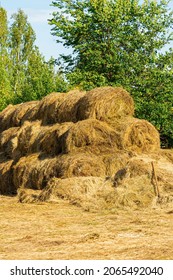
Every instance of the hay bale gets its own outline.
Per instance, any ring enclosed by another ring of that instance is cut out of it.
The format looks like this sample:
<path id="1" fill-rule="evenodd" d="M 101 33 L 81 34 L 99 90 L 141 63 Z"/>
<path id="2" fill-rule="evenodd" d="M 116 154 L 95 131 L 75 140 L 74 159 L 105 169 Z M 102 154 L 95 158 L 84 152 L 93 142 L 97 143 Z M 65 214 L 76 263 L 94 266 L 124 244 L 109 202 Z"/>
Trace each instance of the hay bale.
<path id="1" fill-rule="evenodd" d="M 59 176 L 56 177 L 65 178 L 73 177 L 86 176 L 91 176 L 104 177 L 105 175 L 105 166 L 103 162 L 101 157 L 95 155 L 90 153 L 76 153 L 72 154 L 68 154 L 62 155 L 57 157 L 57 164 L 59 167 Z"/>
<path id="2" fill-rule="evenodd" d="M 66 98 L 67 93 L 56 93 L 54 92 L 44 97 L 40 102 L 38 107 L 38 111 L 36 115 L 36 118 L 40 120 L 42 120 L 42 122 L 44 125 L 56 123 L 56 119 L 57 111 L 59 107 L 63 102 Z"/>
<path id="3" fill-rule="evenodd" d="M 31 121 L 29 122 L 36 121 L 37 119 L 38 109 L 40 105 L 40 101 L 34 101 L 33 105 L 34 104 L 36 104 L 32 107 L 31 105 L 31 108 L 28 109 L 26 113 L 25 113 L 21 119 L 21 125 L 23 125 L 25 121 Z"/>
<path id="4" fill-rule="evenodd" d="M 26 113 L 27 115 L 28 110 L 32 110 L 36 105 L 37 107 L 38 101 L 30 101 L 28 102 L 22 103 L 17 106 L 15 112 L 14 110 L 14 114 L 12 116 L 12 125 L 10 126 L 20 126 L 22 120 L 25 115 Z"/>
<path id="5" fill-rule="evenodd" d="M 8 129 L 3 131 L 0 135 L 0 152 L 4 152 L 4 154 L 5 154 L 7 158 L 12 158 L 12 148 L 11 143 L 17 134 L 17 133 L 19 129 L 19 127 L 12 127 Z"/>
<path id="6" fill-rule="evenodd" d="M 28 110 L 32 110 L 38 103 L 38 101 L 29 101 L 31 102 L 27 102 L 15 105 L 10 105 L 0 113 L 0 131 L 6 130 L 7 129 L 11 127 L 16 127 L 20 126 L 23 118 L 24 118 L 25 114 L 27 114 Z"/>
<path id="7" fill-rule="evenodd" d="M 115 132 L 110 126 L 103 122 L 96 120 L 92 119 L 88 119 L 86 120 L 80 121 L 73 125 L 67 132 L 62 135 L 62 151 L 66 153 L 77 151 L 79 152 L 80 150 L 84 151 L 88 151 L 92 152 L 96 154 L 104 153 L 110 151 L 114 151 L 114 153 L 117 149 L 116 140 L 116 134 Z"/>
<path id="8" fill-rule="evenodd" d="M 30 149 L 29 150 L 33 152 L 43 152 L 46 154 L 53 156 L 57 155 L 62 152 L 62 149 L 61 136 L 73 126 L 73 123 L 71 122 L 64 122 L 66 123 L 58 124 L 59 123 L 49 126 L 42 127 L 42 128 L 36 137 L 34 142 L 30 145 Z"/>
<path id="9" fill-rule="evenodd" d="M 30 148 L 34 142 L 38 134 L 41 129 L 40 121 L 36 121 L 34 122 L 25 122 L 17 132 L 13 138 L 9 141 L 8 148 L 11 154 L 11 157 L 16 161 L 21 157 L 26 155 L 30 153 Z"/>
<path id="10" fill-rule="evenodd" d="M 7 160 L 3 158 L 0 158 L 0 194 L 16 194 L 16 189 L 13 183 L 13 164 L 14 164 L 13 160 Z"/>
<path id="11" fill-rule="evenodd" d="M 77 107 L 76 105 L 83 96 L 85 96 L 86 93 L 78 90 L 73 90 L 67 93 L 66 92 L 66 97 L 65 99 L 59 107 L 58 109 L 57 107 L 57 113 L 55 117 L 55 121 L 60 123 L 65 122 L 77 122 Z"/>
<path id="12" fill-rule="evenodd" d="M 0 132 L 2 132 L 2 131 L 7 129 L 13 126 L 12 123 L 12 117 L 18 105 L 10 105 L 12 104 L 8 105 L 1 113 L 0 111 Z"/>
<path id="13" fill-rule="evenodd" d="M 49 179 L 53 177 L 58 177 L 59 173 L 59 171 L 57 167 L 57 159 L 55 158 L 47 158 L 41 157 L 40 153 L 35 153 L 37 154 L 33 154 L 26 157 L 21 157 L 15 166 L 14 165 L 13 179 L 16 189 L 21 188 L 38 189 L 43 189 L 46 185 Z"/>
<path id="14" fill-rule="evenodd" d="M 160 139 L 158 131 L 155 128 L 152 124 L 145 120 L 138 119 L 129 117 L 120 122 L 114 127 L 117 133 L 117 145 L 119 149 L 140 153 L 151 152 L 158 151 L 160 148 Z"/>
<path id="15" fill-rule="evenodd" d="M 20 129 L 16 137 L 17 139 L 17 145 L 12 145 L 14 146 L 13 153 L 13 158 L 15 159 L 19 159 L 20 157 L 28 155 L 33 153 L 42 152 L 49 155 L 56 155 L 62 151 L 60 140 L 59 140 L 62 134 L 66 132 L 73 124 L 74 123 L 68 123 L 56 124 L 48 126 L 41 126 L 41 121 L 36 121 L 34 122 L 25 122 L 23 126 Z"/>
<path id="16" fill-rule="evenodd" d="M 97 88 L 90 91 L 80 99 L 77 105 L 77 119 L 80 120 L 91 118 L 97 119 L 109 123 L 115 122 L 117 119 L 130 115 L 132 116 L 134 113 L 134 103 L 132 98 L 129 94 L 128 92 L 121 88 L 105 87 L 99 87 L 101 88 Z"/>

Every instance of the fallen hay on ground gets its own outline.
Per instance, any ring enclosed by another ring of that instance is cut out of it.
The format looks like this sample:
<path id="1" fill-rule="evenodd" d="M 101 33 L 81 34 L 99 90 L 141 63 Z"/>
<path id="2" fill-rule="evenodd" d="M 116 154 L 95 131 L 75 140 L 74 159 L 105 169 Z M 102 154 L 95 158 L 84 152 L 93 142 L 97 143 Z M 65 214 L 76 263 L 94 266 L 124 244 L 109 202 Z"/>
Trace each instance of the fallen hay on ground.
<path id="1" fill-rule="evenodd" d="M 77 104 L 78 109 L 77 110 L 77 119 L 80 120 L 91 118 L 97 119 L 109 123 L 116 121 L 116 120 L 130 115 L 131 117 L 134 113 L 134 103 L 132 98 L 129 94 L 128 92 L 121 88 L 105 87 L 100 87 L 102 88 L 97 88 L 90 91 L 85 95 L 81 98 Z"/>
<path id="2" fill-rule="evenodd" d="M 159 151 L 160 147 L 160 139 L 158 131 L 155 128 L 152 124 L 145 120 L 142 120 L 134 118 L 130 117 L 126 118 L 114 127 L 117 133 L 117 144 L 119 148 L 119 149 L 126 150 L 138 153 L 138 152 L 141 153 Z"/>
<path id="3" fill-rule="evenodd" d="M 114 211 L 118 208 L 124 208 L 128 207 L 134 209 L 141 207 L 151 206 L 155 195 L 151 184 L 146 176 L 136 178 L 128 178 L 123 186 L 114 189 L 111 182 L 99 177 L 78 177 L 62 179 L 55 178 L 49 181 L 47 186 L 41 193 L 38 197 L 38 201 L 50 201 L 54 202 L 61 198 L 62 199 L 67 199 L 71 203 L 78 206 L 82 207 L 86 211 L 92 211 L 103 210 L 107 209 Z"/>
<path id="4" fill-rule="evenodd" d="M 76 151 L 80 152 L 81 147 L 83 151 L 89 151 L 95 154 L 98 154 L 107 152 L 111 151 L 112 152 L 117 150 L 116 139 L 116 134 L 114 130 L 106 123 L 96 120 L 92 119 L 88 119 L 86 120 L 80 121 L 75 124 L 64 134 L 63 134 L 61 139 L 62 145 L 62 150 L 64 153 L 68 153 Z"/>

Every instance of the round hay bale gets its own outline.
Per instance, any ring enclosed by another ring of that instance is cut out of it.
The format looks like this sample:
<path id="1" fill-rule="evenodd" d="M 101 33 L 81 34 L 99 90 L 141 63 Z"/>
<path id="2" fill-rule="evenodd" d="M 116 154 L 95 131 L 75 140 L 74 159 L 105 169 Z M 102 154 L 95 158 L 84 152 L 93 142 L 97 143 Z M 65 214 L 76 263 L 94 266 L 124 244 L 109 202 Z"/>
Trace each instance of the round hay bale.
<path id="1" fill-rule="evenodd" d="M 145 120 L 138 119 L 128 117 L 130 118 L 126 118 L 118 124 L 115 128 L 115 129 L 117 133 L 117 146 L 121 149 L 134 152 L 141 153 L 158 151 L 160 148 L 160 139 L 158 131 L 155 128 L 152 124 Z"/>
<path id="2" fill-rule="evenodd" d="M 29 122 L 34 121 L 38 120 L 37 119 L 38 111 L 38 109 L 40 105 L 40 101 L 34 101 L 35 106 L 32 107 L 28 109 L 26 113 L 25 113 L 21 119 L 21 125 L 23 125 L 25 121 L 31 121 Z"/>
<path id="3" fill-rule="evenodd" d="M 9 195 L 16 194 L 16 189 L 13 183 L 13 164 L 14 164 L 13 160 L 5 160 L 4 158 L 0 158 L 0 194 L 7 194 Z"/>
<path id="4" fill-rule="evenodd" d="M 10 105 L 12 104 L 8 105 L 1 113 L 0 111 L 0 132 L 2 132 L 2 131 L 7 129 L 13 126 L 12 123 L 12 117 L 18 105 Z"/>
<path id="5" fill-rule="evenodd" d="M 22 103 L 17 105 L 17 106 L 12 116 L 11 123 L 12 121 L 11 126 L 19 126 L 21 125 L 21 121 L 22 119 L 28 111 L 29 110 L 33 109 L 38 103 L 38 101 L 30 101 L 28 102 Z"/>
<path id="6" fill-rule="evenodd" d="M 7 158 L 12 158 L 12 152 L 11 145 L 12 139 L 16 136 L 19 129 L 19 127 L 12 127 L 8 129 L 3 131 L 0 135 L 0 151 L 5 153 L 3 154 L 5 154 Z"/>
<path id="7" fill-rule="evenodd" d="M 77 116 L 76 118 L 77 112 L 77 107 L 76 105 L 79 100 L 84 96 L 85 96 L 85 92 L 84 92 L 77 90 L 73 90 L 67 93 L 66 92 L 66 97 L 65 99 L 59 107 L 58 109 L 57 107 L 57 113 L 55 117 L 55 121 L 60 123 L 65 122 L 77 122 Z"/>
<path id="8" fill-rule="evenodd" d="M 72 122 L 64 122 L 66 123 L 58 124 L 59 123 L 49 126 L 47 126 L 41 127 L 41 129 L 37 136 L 35 137 L 35 141 L 30 145 L 30 149 L 29 150 L 33 152 L 38 152 L 40 151 L 52 156 L 57 155 L 62 152 L 62 145 L 60 139 L 63 134 L 69 129 L 73 126 L 73 123 Z"/>
<path id="9" fill-rule="evenodd" d="M 90 91 L 80 99 L 77 105 L 77 119 L 80 120 L 91 118 L 97 119 L 109 123 L 115 122 L 117 119 L 130 115 L 132 116 L 134 113 L 134 103 L 132 98 L 127 91 L 122 88 L 104 87 L 99 87 L 101 88 L 97 88 Z"/>
<path id="10" fill-rule="evenodd" d="M 59 176 L 56 177 L 64 178 L 84 176 L 91 176 L 104 177 L 105 175 L 105 166 L 103 162 L 101 157 L 88 153 L 77 153 L 73 154 L 68 154 L 62 155 L 57 157 L 57 164 L 59 168 Z"/>
<path id="11" fill-rule="evenodd" d="M 43 189 L 47 184 L 50 178 L 54 177 L 58 177 L 59 173 L 59 171 L 57 167 L 57 159 L 55 158 L 45 158 L 41 156 L 41 155 L 37 153 L 38 154 L 33 154 L 26 157 L 21 157 L 17 163 L 14 167 L 14 174 L 13 179 L 16 189 L 21 188 L 38 189 Z"/>
<path id="12" fill-rule="evenodd" d="M 116 139 L 116 134 L 114 130 L 106 123 L 96 120 L 92 119 L 88 119 L 86 120 L 80 121 L 76 123 L 65 133 L 62 136 L 61 143 L 62 141 L 62 151 L 66 153 L 76 151 L 80 152 L 80 148 L 82 148 L 82 151 L 89 151 L 98 154 L 105 152 L 107 152 L 111 150 L 111 152 L 117 150 Z"/>
<path id="13" fill-rule="evenodd" d="M 44 97 L 40 102 L 38 107 L 38 111 L 36 115 L 36 118 L 40 120 L 42 120 L 42 124 L 46 125 L 47 124 L 52 124 L 56 122 L 57 111 L 59 107 L 63 102 L 66 99 L 67 95 L 66 93 L 56 93 L 54 92 Z"/>
<path id="14" fill-rule="evenodd" d="M 16 161 L 21 157 L 26 155 L 32 152 L 32 148 L 31 148 L 37 136 L 41 129 L 41 125 L 40 121 L 30 122 L 26 121 L 21 127 L 18 131 L 18 132 L 15 138 L 12 139 L 11 144 L 11 151 L 13 159 Z"/>

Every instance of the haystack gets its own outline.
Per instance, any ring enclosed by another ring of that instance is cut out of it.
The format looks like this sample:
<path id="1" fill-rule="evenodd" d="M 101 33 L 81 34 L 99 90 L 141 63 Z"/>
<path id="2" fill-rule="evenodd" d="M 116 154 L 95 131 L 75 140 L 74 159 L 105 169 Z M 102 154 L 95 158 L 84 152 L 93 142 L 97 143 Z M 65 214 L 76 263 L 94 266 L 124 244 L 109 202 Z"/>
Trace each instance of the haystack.
<path id="1" fill-rule="evenodd" d="M 114 151 L 114 153 L 117 149 L 116 140 L 116 134 L 114 130 L 108 125 L 104 122 L 92 119 L 88 119 L 86 120 L 80 121 L 73 125 L 66 133 L 62 135 L 62 151 L 66 153 L 77 151 L 79 152 L 81 150 L 86 152 L 89 151 L 95 154 L 106 153 L 104 152 Z"/>
<path id="2" fill-rule="evenodd" d="M 136 119 L 136 118 L 129 117 L 124 119 L 115 126 L 115 129 L 117 133 L 117 144 L 120 149 L 140 153 L 151 152 L 158 151 L 160 148 L 160 140 L 158 131 L 155 128 L 152 124 L 145 120 Z"/>
<path id="3" fill-rule="evenodd" d="M 78 109 L 77 110 L 77 119 L 80 120 L 91 118 L 97 119 L 109 123 L 116 122 L 118 118 L 119 119 L 129 115 L 133 116 L 134 112 L 134 103 L 132 98 L 129 94 L 128 92 L 121 88 L 105 87 L 100 87 L 102 88 L 97 88 L 90 91 L 82 98 L 79 101 L 77 105 Z"/>
<path id="4" fill-rule="evenodd" d="M 0 158 L 0 194 L 7 194 L 9 195 L 14 194 L 16 193 L 16 189 L 13 183 L 13 160 L 7 160 L 4 158 Z"/>

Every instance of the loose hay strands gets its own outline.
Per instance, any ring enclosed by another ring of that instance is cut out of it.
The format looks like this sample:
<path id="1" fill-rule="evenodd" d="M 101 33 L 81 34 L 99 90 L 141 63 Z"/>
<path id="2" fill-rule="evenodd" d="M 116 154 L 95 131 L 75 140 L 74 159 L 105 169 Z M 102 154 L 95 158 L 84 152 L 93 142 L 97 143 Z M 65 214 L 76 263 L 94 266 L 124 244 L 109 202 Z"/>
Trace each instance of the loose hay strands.
<path id="1" fill-rule="evenodd" d="M 152 124 L 147 121 L 128 117 L 130 118 L 126 118 L 114 127 L 116 131 L 118 136 L 117 139 L 117 145 L 118 145 L 120 149 L 122 149 L 134 152 L 139 152 L 141 153 L 158 151 L 160 148 L 160 140 L 158 131 L 155 128 Z"/>
<path id="2" fill-rule="evenodd" d="M 80 150 L 80 148 L 83 148 L 83 151 L 90 151 L 96 154 L 99 154 L 107 151 L 107 152 L 111 150 L 111 152 L 117 150 L 116 141 L 116 134 L 115 132 L 110 126 L 103 122 L 97 120 L 91 119 L 86 120 L 80 121 L 73 125 L 62 137 L 62 151 L 66 153 L 67 153 Z"/>
<path id="3" fill-rule="evenodd" d="M 105 87 L 101 87 L 92 90 L 87 93 L 84 97 L 80 99 L 77 105 L 78 109 L 77 110 L 77 116 L 78 120 L 82 120 L 90 118 L 92 118 L 104 121 L 108 123 L 114 122 L 115 121 L 120 118 L 130 115 L 132 116 L 134 113 L 134 103 L 132 98 L 129 94 L 128 92 L 121 88 Z"/>
<path id="4" fill-rule="evenodd" d="M 78 177 L 62 179 L 54 178 L 49 181 L 47 186 L 41 193 L 38 197 L 38 200 L 42 201 L 46 201 L 55 202 L 59 199 L 67 199 L 71 203 L 81 207 L 86 211 L 98 211 L 108 209 L 114 212 L 117 208 L 121 209 L 128 208 L 136 209 L 140 207 L 145 207 L 151 205 L 154 197 L 153 191 L 148 179 L 144 175 L 143 177 L 133 178 L 128 178 L 125 183 L 125 184 L 116 189 L 113 187 L 111 182 L 99 177 Z"/>
<path id="5" fill-rule="evenodd" d="M 14 167 L 14 177 L 13 175 L 14 183 L 16 189 L 20 188 L 41 189 L 45 187 L 49 179 L 55 176 L 58 176 L 59 171 L 56 164 L 57 160 L 56 158 L 42 158 L 40 154 L 36 153 L 38 154 L 33 154 L 26 157 L 21 157 L 20 159 Z"/>
<path id="6" fill-rule="evenodd" d="M 0 194 L 14 194 L 16 193 L 16 189 L 13 183 L 13 160 L 5 160 L 4 158 L 0 158 Z"/>

